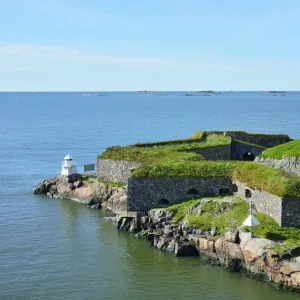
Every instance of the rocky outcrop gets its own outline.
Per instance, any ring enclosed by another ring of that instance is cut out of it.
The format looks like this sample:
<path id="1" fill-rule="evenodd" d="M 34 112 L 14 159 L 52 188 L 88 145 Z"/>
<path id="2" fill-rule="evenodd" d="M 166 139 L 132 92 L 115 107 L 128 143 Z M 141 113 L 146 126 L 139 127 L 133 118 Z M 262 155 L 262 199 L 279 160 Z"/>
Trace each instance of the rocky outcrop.
<path id="1" fill-rule="evenodd" d="M 189 226 L 185 221 L 176 223 L 172 220 L 173 214 L 165 209 L 155 209 L 149 211 L 147 215 L 140 218 L 139 224 L 132 218 L 121 218 L 117 224 L 119 229 L 127 231 L 127 230 L 136 232 L 136 237 L 141 237 L 146 239 L 151 242 L 152 246 L 160 250 L 173 253 L 177 256 L 198 256 L 215 265 L 220 265 L 232 272 L 245 272 L 249 277 L 268 281 L 278 288 L 282 288 L 300 292 L 300 257 L 292 257 L 292 255 L 281 256 L 274 251 L 274 247 L 279 244 L 270 240 L 258 237 L 251 238 L 250 233 L 242 229 L 236 230 L 232 230 L 222 235 L 218 236 L 215 230 L 210 229 L 204 230 L 200 230 L 193 226 Z M 194 209 L 197 213 L 201 213 L 200 205 L 195 205 Z"/>
<path id="2" fill-rule="evenodd" d="M 263 164 L 276 169 L 281 169 L 287 172 L 292 173 L 299 175 L 300 175 L 300 157 L 295 157 L 283 156 L 283 158 L 281 159 L 258 157 L 255 160 L 255 162 Z"/>
<path id="3" fill-rule="evenodd" d="M 103 208 L 111 211 L 115 213 L 121 211 L 125 211 L 127 208 L 127 197 L 125 188 L 121 187 L 117 187 L 107 186 L 96 179 L 92 179 L 88 181 L 82 181 L 80 176 L 69 182 L 65 176 L 58 176 L 54 178 L 47 179 L 38 184 L 33 191 L 34 194 L 44 194 L 56 198 L 73 200 L 88 205 L 93 208 Z"/>

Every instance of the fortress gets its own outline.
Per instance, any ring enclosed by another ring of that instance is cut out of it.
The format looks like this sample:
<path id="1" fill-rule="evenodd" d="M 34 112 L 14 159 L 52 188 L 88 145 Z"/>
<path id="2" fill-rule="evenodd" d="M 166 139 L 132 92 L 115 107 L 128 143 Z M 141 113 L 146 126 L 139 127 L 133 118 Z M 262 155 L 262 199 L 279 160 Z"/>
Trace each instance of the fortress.
<path id="1" fill-rule="evenodd" d="M 99 180 L 127 185 L 127 212 L 145 212 L 153 208 L 162 207 L 185 200 L 196 199 L 202 197 L 230 195 L 237 195 L 248 201 L 252 201 L 257 210 L 270 216 L 282 227 L 300 226 L 300 160 L 298 160 L 298 151 L 300 156 L 299 140 L 291 140 L 288 135 L 251 133 L 240 131 L 196 131 L 191 138 L 150 143 L 140 143 L 123 147 L 115 146 L 109 148 L 97 157 L 97 176 Z"/>

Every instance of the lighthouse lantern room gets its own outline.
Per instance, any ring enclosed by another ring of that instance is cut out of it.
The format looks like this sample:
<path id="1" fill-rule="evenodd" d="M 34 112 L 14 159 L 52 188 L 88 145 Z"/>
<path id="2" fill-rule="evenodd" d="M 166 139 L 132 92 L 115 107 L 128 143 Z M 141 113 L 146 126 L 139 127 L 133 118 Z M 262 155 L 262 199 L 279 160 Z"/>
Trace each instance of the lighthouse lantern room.
<path id="1" fill-rule="evenodd" d="M 64 159 L 62 162 L 61 167 L 61 175 L 69 176 L 70 175 L 77 174 L 77 169 L 76 165 L 73 161 L 73 158 L 72 158 L 69 153 Z"/>

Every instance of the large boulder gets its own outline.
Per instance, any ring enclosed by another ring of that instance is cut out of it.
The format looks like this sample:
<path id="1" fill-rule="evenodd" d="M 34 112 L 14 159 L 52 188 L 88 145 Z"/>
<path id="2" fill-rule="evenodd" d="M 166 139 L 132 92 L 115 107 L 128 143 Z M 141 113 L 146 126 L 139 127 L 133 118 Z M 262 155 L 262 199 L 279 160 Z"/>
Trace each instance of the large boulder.
<path id="1" fill-rule="evenodd" d="M 242 269 L 243 265 L 243 255 L 239 244 L 236 244 L 225 239 L 227 238 L 223 237 L 222 237 L 215 242 L 215 247 L 218 258 L 222 266 L 229 270 L 234 272 L 238 272 Z"/>
<path id="2" fill-rule="evenodd" d="M 174 214 L 173 212 L 168 211 L 165 209 L 153 209 L 148 212 L 148 215 L 153 223 L 155 224 L 163 222 L 169 221 L 173 218 Z"/>

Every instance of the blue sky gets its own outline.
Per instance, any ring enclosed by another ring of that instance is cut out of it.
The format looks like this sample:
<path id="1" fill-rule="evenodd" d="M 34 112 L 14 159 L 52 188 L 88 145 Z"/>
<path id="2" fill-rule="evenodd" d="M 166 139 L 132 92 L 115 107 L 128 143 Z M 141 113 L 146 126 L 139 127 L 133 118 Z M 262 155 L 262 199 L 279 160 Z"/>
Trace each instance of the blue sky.
<path id="1" fill-rule="evenodd" d="M 0 0 L 0 91 L 57 91 L 160 90 L 300 90 L 299 82 L 300 66 L 300 0 L 254 0 L 250 1 L 230 0 L 118 0 L 47 0 Z"/>

